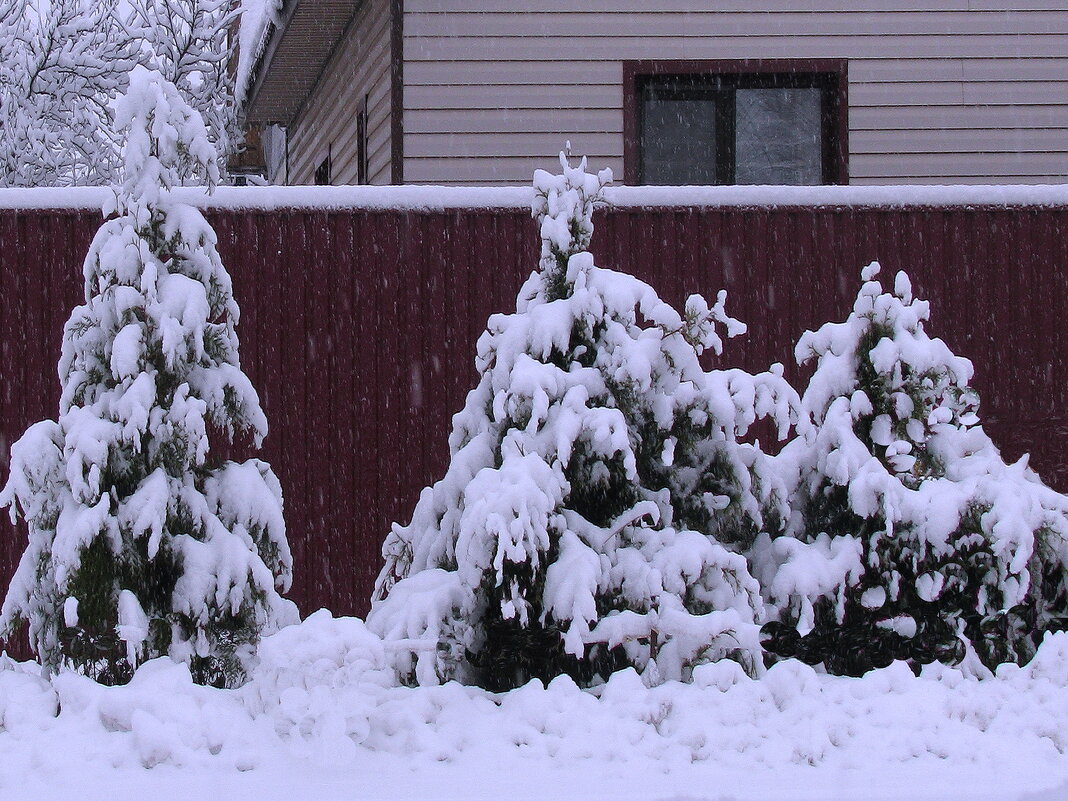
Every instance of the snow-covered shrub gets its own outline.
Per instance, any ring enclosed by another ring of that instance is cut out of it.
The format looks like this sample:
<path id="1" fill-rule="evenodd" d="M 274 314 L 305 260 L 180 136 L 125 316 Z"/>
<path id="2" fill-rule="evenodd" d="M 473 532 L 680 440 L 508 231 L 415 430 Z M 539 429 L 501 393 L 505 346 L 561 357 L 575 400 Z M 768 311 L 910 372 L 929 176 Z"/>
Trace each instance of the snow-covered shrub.
<path id="1" fill-rule="evenodd" d="M 712 306 L 692 295 L 681 315 L 644 283 L 630 276 L 597 267 L 587 249 L 593 232 L 592 212 L 611 173 L 591 175 L 561 155 L 563 175 L 536 172 L 533 213 L 541 229 L 541 263 L 519 293 L 516 313 L 493 315 L 477 347 L 478 384 L 453 422 L 450 465 L 444 479 L 424 490 L 409 526 L 395 525 L 384 546 L 385 566 L 378 579 L 368 624 L 388 641 L 411 643 L 400 671 L 421 684 L 454 677 L 501 689 L 566 673 L 585 685 L 626 666 L 635 666 L 650 681 L 686 677 L 695 664 L 734 657 L 751 671 L 759 669 L 757 628 L 762 612 L 759 588 L 749 573 L 745 553 L 760 532 L 778 527 L 785 514 L 783 489 L 759 448 L 737 440 L 758 417 L 772 416 L 784 434 L 797 414 L 797 397 L 777 372 L 753 376 L 739 370 L 705 371 L 698 361 L 703 350 L 721 352 L 721 329 L 733 337 L 746 329 L 724 311 L 725 293 Z"/>
<path id="2" fill-rule="evenodd" d="M 117 122 L 127 130 L 124 182 L 116 196 L 118 216 L 104 223 L 94 239 L 84 265 L 86 303 L 74 310 L 66 325 L 59 369 L 62 391 L 58 422 L 39 421 L 12 447 L 11 474 L 0 501 L 28 523 L 29 541 L 0 614 L 0 631 L 28 620 L 31 643 L 48 670 L 68 664 L 108 684 L 125 681 L 140 662 L 165 654 L 188 663 L 198 681 L 222 684 L 241 680 L 241 656 L 262 633 L 295 616 L 294 608 L 277 593 L 289 584 L 291 569 L 279 483 L 266 462 L 209 462 L 209 443 L 220 433 L 250 432 L 258 445 L 268 430 L 256 393 L 240 367 L 236 329 L 239 311 L 211 229 L 197 209 L 173 202 L 168 190 L 180 183 L 218 180 L 215 154 L 199 116 L 160 75 L 138 66 L 132 73 L 129 92 L 117 103 Z"/>
<path id="3" fill-rule="evenodd" d="M 898 272 L 892 292 L 884 291 L 875 262 L 862 272 L 863 285 L 848 319 L 802 335 L 795 352 L 800 362 L 815 360 L 815 371 L 801 402 L 815 425 L 785 448 L 779 459 L 793 475 L 795 490 L 790 534 L 765 545 L 756 569 L 767 598 L 782 610 L 782 621 L 765 627 L 768 649 L 854 675 L 896 659 L 961 661 L 970 642 L 985 665 L 1027 660 L 1043 632 L 1068 613 L 1068 499 L 1044 486 L 1025 461 L 1008 466 L 979 424 L 977 394 L 969 385 L 973 365 L 924 331 L 930 304 L 914 298 L 907 274 Z"/>

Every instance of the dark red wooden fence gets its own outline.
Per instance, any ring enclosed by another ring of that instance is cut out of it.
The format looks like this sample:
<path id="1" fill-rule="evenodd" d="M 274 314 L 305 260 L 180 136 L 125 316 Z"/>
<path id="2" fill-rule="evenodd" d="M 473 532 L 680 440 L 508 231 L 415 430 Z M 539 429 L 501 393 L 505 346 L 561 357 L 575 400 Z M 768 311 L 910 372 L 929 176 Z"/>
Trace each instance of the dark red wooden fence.
<path id="1" fill-rule="evenodd" d="M 292 595 L 306 613 L 325 605 L 338 614 L 364 613 L 380 562 L 379 545 L 393 520 L 408 521 L 420 489 L 444 472 L 450 420 L 474 382 L 474 345 L 490 313 L 513 309 L 516 291 L 538 259 L 534 225 L 525 210 L 387 211 L 357 210 L 216 211 L 209 213 L 243 313 L 239 327 L 243 365 L 258 390 L 272 430 L 262 452 L 282 480 L 296 572 Z M 932 300 L 932 331 L 975 362 L 986 425 L 1011 460 L 1026 450 L 1049 484 L 1068 490 L 1068 271 L 1068 208 L 934 208 L 622 209 L 598 213 L 594 249 L 599 264 L 638 274 L 675 304 L 692 292 L 729 291 L 728 310 L 751 326 L 747 337 L 729 342 L 721 363 L 756 369 L 781 360 L 793 376 L 792 346 L 804 329 L 846 317 L 859 284 L 859 267 L 878 258 L 887 272 L 908 269 L 919 294 Z M 0 211 L 0 481 L 6 480 L 8 448 L 30 422 L 58 414 L 57 371 L 63 322 L 81 297 L 81 261 L 101 217 L 95 212 Z M 5 589 L 25 541 L 4 519 L 0 524 L 0 589 Z"/>

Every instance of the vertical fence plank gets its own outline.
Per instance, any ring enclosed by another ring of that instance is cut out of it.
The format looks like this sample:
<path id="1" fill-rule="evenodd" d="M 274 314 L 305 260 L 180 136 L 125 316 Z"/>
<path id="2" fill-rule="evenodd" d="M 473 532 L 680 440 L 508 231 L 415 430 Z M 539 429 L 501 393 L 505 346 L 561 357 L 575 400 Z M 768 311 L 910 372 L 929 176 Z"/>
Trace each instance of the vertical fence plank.
<path id="1" fill-rule="evenodd" d="M 298 527 L 294 524 L 292 509 L 294 505 L 288 480 L 288 462 L 283 444 L 286 425 L 284 400 L 283 396 L 286 383 L 282 363 L 283 316 L 289 304 L 283 304 L 282 295 L 281 263 L 283 258 L 282 228 L 279 217 L 260 212 L 253 212 L 249 215 L 254 221 L 260 246 L 255 272 L 257 284 L 255 296 L 261 303 L 259 335 L 259 372 L 261 379 L 257 387 L 269 428 L 263 451 L 263 458 L 270 463 L 282 486 L 285 517 L 291 544 Z"/>
<path id="2" fill-rule="evenodd" d="M 17 328 L 23 324 L 18 278 L 19 261 L 9 255 L 17 252 L 18 235 L 16 214 L 10 211 L 0 210 L 0 286 L 5 288 L 4 302 L 0 303 L 0 482 L 6 483 L 9 472 L 9 451 L 11 443 L 20 435 L 17 427 L 21 420 L 18 397 L 21 390 L 18 361 L 22 356 L 16 337 Z M 11 525 L 6 515 L 0 514 L 0 588 L 6 588 L 17 564 L 23 545 L 23 529 Z M 20 658 L 25 658 L 27 649 L 21 642 L 7 642 L 0 638 L 0 648 L 16 652 Z"/>
<path id="3" fill-rule="evenodd" d="M 305 416 L 308 410 L 305 405 L 307 372 L 304 285 L 308 266 L 304 233 L 305 215 L 294 212 L 281 214 L 282 237 L 280 263 L 280 294 L 279 323 L 282 328 L 280 368 L 281 387 L 280 444 L 284 458 L 283 471 L 284 489 L 288 493 L 287 516 L 296 536 L 291 538 L 294 567 L 294 585 L 298 597 L 313 598 L 314 582 L 307 569 L 308 507 L 305 479 L 305 465 L 307 457 Z"/>
<path id="4" fill-rule="evenodd" d="M 379 398 L 382 383 L 377 365 L 385 346 L 379 315 L 382 303 L 381 276 L 386 268 L 379 252 L 388 237 L 391 217 L 378 213 L 363 212 L 353 215 L 353 250 L 356 259 L 351 293 L 353 322 L 359 338 L 353 343 L 354 389 L 357 400 L 353 407 L 354 488 L 353 515 L 357 522 L 354 572 L 354 611 L 361 612 L 369 602 L 370 586 L 379 561 L 378 546 L 389 530 L 381 517 L 377 466 L 373 457 L 380 452 Z"/>
<path id="5" fill-rule="evenodd" d="M 331 569 L 334 581 L 334 593 L 343 608 L 351 609 L 356 605 L 357 585 L 357 525 L 354 468 L 356 454 L 353 410 L 358 403 L 353 389 L 354 349 L 357 333 L 353 316 L 353 215 L 332 212 L 329 216 L 330 249 L 326 256 L 324 281 L 329 299 L 330 313 L 325 321 L 331 342 L 331 382 L 321 403 L 327 410 L 328 463 L 324 472 L 328 477 L 329 501 L 325 514 L 325 526 L 321 536 L 335 540 L 335 553 Z"/>
<path id="6" fill-rule="evenodd" d="M 333 477 L 336 463 L 333 457 L 332 442 L 336 437 L 330 406 L 346 400 L 338 396 L 334 382 L 333 359 L 333 342 L 330 329 L 333 310 L 329 288 L 334 270 L 329 213 L 317 210 L 307 216 L 307 239 L 308 251 L 306 302 L 307 358 L 308 362 L 306 390 L 306 442 L 309 451 L 305 477 L 310 514 L 308 524 L 308 568 L 316 584 L 316 592 L 323 597 L 338 598 L 344 606 L 346 593 L 337 593 L 335 578 L 343 569 L 343 533 L 329 534 L 336 524 L 332 518 L 335 481 Z"/>
<path id="7" fill-rule="evenodd" d="M 456 249 L 452 240 L 453 231 L 448 223 L 451 215 L 442 212 L 426 216 L 421 251 L 419 283 L 424 322 L 421 326 L 421 352 L 415 355 L 412 367 L 411 412 L 419 438 L 420 469 L 411 493 L 416 497 L 420 489 L 440 477 L 438 465 L 445 463 L 448 453 L 440 432 L 449 430 L 449 412 L 450 400 L 442 379 L 448 339 L 447 311 L 443 271 L 458 264 L 455 259 Z"/>
<path id="8" fill-rule="evenodd" d="M 375 416 L 371 424 L 375 425 L 377 462 L 369 453 L 365 455 L 365 469 L 374 475 L 374 495 L 377 513 L 371 528 L 380 538 L 386 535 L 392 522 L 398 518 L 395 514 L 396 496 L 400 491 L 398 454 L 402 449 L 397 421 L 398 392 L 407 389 L 400 381 L 399 364 L 405 357 L 401 345 L 398 293 L 402 291 L 397 272 L 407 269 L 406 248 L 410 214 L 402 213 L 383 218 L 383 240 L 377 254 L 380 260 L 379 293 L 376 305 L 376 370 L 377 374 Z"/>

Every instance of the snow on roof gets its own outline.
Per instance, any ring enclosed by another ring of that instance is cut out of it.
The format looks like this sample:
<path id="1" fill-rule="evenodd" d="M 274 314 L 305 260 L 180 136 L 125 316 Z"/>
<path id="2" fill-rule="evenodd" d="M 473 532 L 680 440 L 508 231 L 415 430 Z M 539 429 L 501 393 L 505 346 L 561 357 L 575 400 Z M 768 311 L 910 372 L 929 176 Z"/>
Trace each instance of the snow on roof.
<path id="1" fill-rule="evenodd" d="M 237 96 L 248 122 L 255 124 L 289 123 L 314 88 L 353 16 L 361 6 L 360 0 L 242 0 L 249 3 L 243 25 L 250 44 L 246 49 L 247 63 L 238 77 Z"/>
<path id="2" fill-rule="evenodd" d="M 1048 185 L 890 186 L 830 186 L 804 187 L 756 186 L 690 187 L 609 187 L 604 193 L 611 207 L 623 208 L 853 207 L 888 208 L 911 207 L 1068 207 L 1068 184 Z M 233 209 L 268 210 L 305 208 L 328 210 L 357 209 L 435 211 L 471 208 L 515 209 L 529 208 L 534 193 L 530 187 L 451 187 L 407 186 L 259 187 L 220 187 L 210 197 L 201 189 L 192 187 L 176 190 L 180 199 L 204 209 Z M 39 209 L 72 210 L 100 208 L 112 191 L 106 188 L 83 187 L 75 188 L 0 189 L 0 209 Z"/>
<path id="3" fill-rule="evenodd" d="M 238 38 L 238 62 L 236 75 L 235 92 L 238 103 L 243 103 L 247 93 L 248 85 L 253 67 L 265 47 L 270 22 L 276 21 L 282 0 L 241 0 L 241 11 Z"/>

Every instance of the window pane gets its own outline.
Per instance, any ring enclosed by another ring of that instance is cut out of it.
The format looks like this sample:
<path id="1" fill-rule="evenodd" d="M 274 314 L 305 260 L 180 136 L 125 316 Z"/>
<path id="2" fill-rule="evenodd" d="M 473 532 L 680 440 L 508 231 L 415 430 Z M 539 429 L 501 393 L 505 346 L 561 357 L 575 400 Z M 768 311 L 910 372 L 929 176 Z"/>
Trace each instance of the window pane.
<path id="1" fill-rule="evenodd" d="M 736 93 L 735 180 L 739 184 L 770 184 L 813 185 L 822 183 L 821 108 L 821 91 L 817 88 L 765 88 L 761 89 L 738 89 Z"/>
<path id="2" fill-rule="evenodd" d="M 673 99 L 650 97 L 645 99 L 643 107 L 643 127 L 640 149 L 642 156 L 642 183 L 658 185 L 714 184 L 716 175 L 715 128 L 716 104 L 714 99 Z"/>

